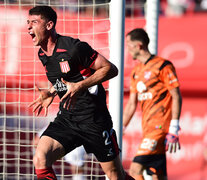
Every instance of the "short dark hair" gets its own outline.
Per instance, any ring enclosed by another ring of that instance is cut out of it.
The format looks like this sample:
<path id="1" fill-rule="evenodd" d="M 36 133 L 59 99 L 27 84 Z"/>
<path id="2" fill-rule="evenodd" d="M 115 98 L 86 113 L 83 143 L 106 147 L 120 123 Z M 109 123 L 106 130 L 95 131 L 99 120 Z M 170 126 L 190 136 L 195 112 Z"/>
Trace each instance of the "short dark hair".
<path id="1" fill-rule="evenodd" d="M 52 21 L 54 23 L 54 27 L 55 27 L 57 20 L 57 15 L 55 11 L 49 6 L 36 6 L 29 10 L 29 15 L 41 15 L 41 18 L 46 20 L 47 21 Z"/>
<path id="2" fill-rule="evenodd" d="M 135 28 L 137 29 L 134 29 L 128 33 L 127 32 L 127 36 L 129 35 L 131 40 L 133 41 L 138 40 L 136 41 L 141 41 L 145 47 L 147 47 L 149 43 L 150 40 L 149 39 L 148 35 L 144 29 L 140 28 Z"/>

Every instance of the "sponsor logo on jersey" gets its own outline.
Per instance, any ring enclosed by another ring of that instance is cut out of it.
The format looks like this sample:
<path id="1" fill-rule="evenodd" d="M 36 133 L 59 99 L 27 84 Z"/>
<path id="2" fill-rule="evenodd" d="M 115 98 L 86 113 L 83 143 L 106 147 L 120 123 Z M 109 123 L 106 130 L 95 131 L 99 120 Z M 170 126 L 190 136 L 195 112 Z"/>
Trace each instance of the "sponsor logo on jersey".
<path id="1" fill-rule="evenodd" d="M 143 81 L 139 81 L 137 84 L 137 90 L 139 93 L 143 93 L 142 92 L 147 90 L 146 86 Z"/>
<path id="2" fill-rule="evenodd" d="M 67 87 L 64 83 L 57 79 L 55 84 L 54 87 L 57 92 L 67 91 Z"/>
<path id="3" fill-rule="evenodd" d="M 62 58 L 62 62 L 59 62 L 61 70 L 62 73 L 66 73 L 70 71 L 70 67 L 68 61 L 66 61 L 63 59 Z"/>
<path id="4" fill-rule="evenodd" d="M 152 99 L 152 93 L 151 92 L 148 92 L 144 93 L 138 94 L 138 100 L 140 101 L 145 100 Z"/>
<path id="5" fill-rule="evenodd" d="M 139 92 L 138 96 L 138 100 L 140 101 L 150 99 L 152 99 L 152 93 L 150 92 L 143 92 L 147 90 L 147 88 L 143 81 L 139 81 L 137 84 L 137 91 Z"/>

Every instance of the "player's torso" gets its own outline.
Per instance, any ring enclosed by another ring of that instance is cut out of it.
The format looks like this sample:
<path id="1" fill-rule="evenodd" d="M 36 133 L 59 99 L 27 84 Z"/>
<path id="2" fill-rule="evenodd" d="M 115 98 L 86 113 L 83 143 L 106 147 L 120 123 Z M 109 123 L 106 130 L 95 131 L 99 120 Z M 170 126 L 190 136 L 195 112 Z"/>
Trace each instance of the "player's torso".
<path id="1" fill-rule="evenodd" d="M 57 91 L 57 92 L 61 94 L 61 92 L 66 90 L 66 86 L 61 82 L 61 78 L 69 82 L 77 82 L 83 80 L 83 75 L 81 74 L 81 70 L 79 66 L 77 65 L 76 65 L 75 61 L 71 56 L 70 52 L 66 51 L 65 52 L 59 53 L 55 53 L 55 55 L 48 57 L 47 58 L 47 62 L 45 65 L 46 74 L 48 78 L 48 79 L 53 85 Z"/>
<path id="2" fill-rule="evenodd" d="M 171 96 L 167 88 L 161 80 L 160 77 L 160 68 L 164 62 L 164 59 L 162 59 L 158 57 L 155 57 L 145 64 L 140 63 L 137 66 L 134 70 L 134 82 L 136 85 L 138 100 L 140 102 L 140 106 L 142 110 L 142 121 L 143 131 L 147 133 L 147 132 L 157 128 L 161 128 L 165 129 L 166 127 L 166 121 L 170 121 L 171 112 L 168 107 L 171 105 Z M 168 122 L 167 125 L 168 127 Z"/>
<path id="3" fill-rule="evenodd" d="M 78 82 L 88 77 L 93 73 L 91 68 L 83 68 L 78 61 L 78 53 L 82 53 L 80 52 L 79 52 L 74 49 L 76 41 L 76 40 L 72 39 L 70 42 L 62 37 L 58 41 L 54 50 L 53 55 L 49 57 L 47 56 L 42 52 L 39 53 L 39 56 L 45 68 L 46 74 L 48 78 L 48 80 L 52 83 L 58 94 L 60 98 L 66 93 L 67 89 L 66 85 L 61 81 L 61 78 L 69 82 Z M 96 105 L 94 101 L 93 92 L 96 97 L 98 93 L 98 86 L 96 86 L 88 89 L 89 90 L 84 90 L 78 93 L 77 97 L 75 97 L 75 105 L 71 106 L 69 110 L 69 112 L 74 113 L 72 114 L 77 113 L 81 115 L 81 113 L 86 113 L 94 111 Z M 105 95 L 104 93 L 101 85 L 100 84 L 101 93 L 103 100 Z"/>
<path id="4" fill-rule="evenodd" d="M 73 48 L 74 48 L 76 42 L 70 41 L 68 41 L 62 37 L 61 39 L 59 38 L 54 50 L 53 55 L 51 56 L 47 56 L 42 52 L 39 53 L 39 56 L 45 68 L 46 74 L 48 78 L 49 81 L 58 89 L 56 89 L 59 93 L 61 90 L 60 82 L 61 78 L 63 78 L 69 82 L 77 82 L 83 79 L 83 77 L 81 74 L 81 70 L 75 58 L 72 58 L 75 56 Z"/>

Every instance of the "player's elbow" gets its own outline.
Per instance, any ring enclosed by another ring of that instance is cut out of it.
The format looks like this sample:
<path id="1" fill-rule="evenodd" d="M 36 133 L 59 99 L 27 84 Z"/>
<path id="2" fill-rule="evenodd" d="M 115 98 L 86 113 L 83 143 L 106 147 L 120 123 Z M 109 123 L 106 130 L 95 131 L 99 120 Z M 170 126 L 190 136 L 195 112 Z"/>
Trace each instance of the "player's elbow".
<path id="1" fill-rule="evenodd" d="M 111 64 L 111 68 L 112 76 L 114 77 L 118 75 L 118 68 L 113 64 Z"/>

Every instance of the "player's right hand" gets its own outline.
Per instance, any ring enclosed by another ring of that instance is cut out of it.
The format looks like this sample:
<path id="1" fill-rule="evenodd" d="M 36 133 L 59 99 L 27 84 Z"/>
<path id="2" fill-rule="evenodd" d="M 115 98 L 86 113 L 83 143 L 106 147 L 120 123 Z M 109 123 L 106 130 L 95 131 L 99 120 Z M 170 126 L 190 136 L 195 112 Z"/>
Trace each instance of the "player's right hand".
<path id="1" fill-rule="evenodd" d="M 36 116 L 37 116 L 42 112 L 43 108 L 45 112 L 44 111 L 44 116 L 47 116 L 48 112 L 48 108 L 49 106 L 52 102 L 54 98 L 55 97 L 51 95 L 51 97 L 49 91 L 47 90 L 41 90 L 36 86 L 35 85 L 35 90 L 39 92 L 40 95 L 39 96 L 36 100 L 29 104 L 29 107 L 32 107 L 33 105 L 33 112 L 36 112 Z"/>
<path id="2" fill-rule="evenodd" d="M 61 77 L 61 81 L 67 86 L 67 91 L 62 97 L 60 100 L 61 103 L 65 98 L 65 101 L 63 107 L 68 110 L 70 106 L 75 104 L 76 100 L 76 95 L 80 88 L 79 83 L 68 82 L 62 78 Z"/>

